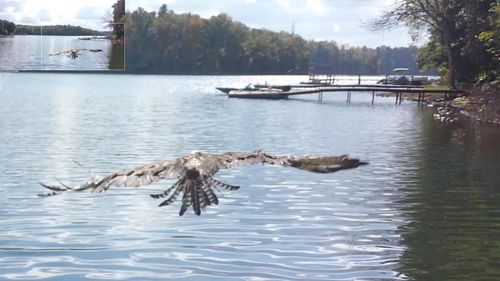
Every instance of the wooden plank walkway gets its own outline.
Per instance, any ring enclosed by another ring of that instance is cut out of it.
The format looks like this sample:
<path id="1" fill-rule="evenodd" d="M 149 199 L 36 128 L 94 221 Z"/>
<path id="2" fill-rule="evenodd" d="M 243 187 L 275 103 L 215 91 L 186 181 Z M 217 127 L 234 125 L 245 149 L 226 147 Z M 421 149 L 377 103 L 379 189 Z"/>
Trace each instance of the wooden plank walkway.
<path id="1" fill-rule="evenodd" d="M 346 92 L 347 95 L 346 100 L 347 104 L 351 102 L 351 96 L 352 92 L 365 92 L 372 93 L 372 106 L 374 103 L 376 93 L 393 93 L 396 99 L 395 103 L 396 105 L 400 104 L 404 95 L 418 95 L 417 100 L 418 104 L 423 104 L 426 94 L 437 94 L 442 95 L 445 99 L 466 94 L 466 92 L 461 90 L 429 89 L 413 86 L 409 87 L 390 85 L 337 85 L 339 86 L 315 87 L 317 88 L 307 87 L 309 90 L 294 90 L 292 85 L 292 90 L 288 91 L 270 93 L 266 91 L 240 94 L 232 92 L 227 96 L 237 98 L 272 99 L 287 99 L 289 96 L 302 95 L 318 94 L 318 101 L 321 102 L 323 97 L 323 93 Z"/>

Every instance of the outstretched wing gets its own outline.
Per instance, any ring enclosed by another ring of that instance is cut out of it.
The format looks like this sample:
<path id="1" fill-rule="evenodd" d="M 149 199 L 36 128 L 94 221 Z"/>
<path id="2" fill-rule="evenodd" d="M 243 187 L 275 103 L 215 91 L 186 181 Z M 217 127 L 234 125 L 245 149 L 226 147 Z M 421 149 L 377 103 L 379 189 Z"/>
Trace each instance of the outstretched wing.
<path id="1" fill-rule="evenodd" d="M 114 186 L 118 187 L 123 186 L 129 186 L 136 187 L 146 185 L 168 178 L 177 178 L 183 167 L 182 164 L 183 159 L 180 158 L 172 161 L 163 161 L 136 167 L 112 174 L 106 177 L 93 177 L 79 187 L 71 187 L 59 181 L 59 185 L 49 185 L 42 183 L 39 184 L 52 191 L 46 194 L 38 194 L 43 197 L 56 195 L 66 192 L 75 192 L 89 190 L 100 192 L 106 191 L 110 186 Z"/>
<path id="2" fill-rule="evenodd" d="M 49 54 L 49 56 L 55 56 L 63 54 L 71 54 L 73 52 L 78 55 L 80 55 L 79 51 L 87 51 L 100 50 L 98 49 L 91 49 L 91 50 L 84 48 L 74 48 L 76 49 L 71 49 L 52 54 Z"/>
<path id="3" fill-rule="evenodd" d="M 256 164 L 266 164 L 283 166 L 296 168 L 313 172 L 322 173 L 330 173 L 345 169 L 357 168 L 358 166 L 367 164 L 366 162 L 362 162 L 357 159 L 350 159 L 347 155 L 333 156 L 325 156 L 321 157 L 313 156 L 298 157 L 292 156 L 275 156 L 262 152 L 258 151 L 253 153 L 248 153 L 230 152 L 218 155 L 210 155 L 213 157 L 207 157 L 202 168 L 207 174 L 213 175 L 220 169 L 227 169 Z"/>
<path id="4" fill-rule="evenodd" d="M 73 50 L 74 49 L 69 49 L 71 50 L 62 51 L 57 53 L 51 54 L 48 55 L 50 56 L 56 56 L 58 55 L 71 53 Z"/>
<path id="5" fill-rule="evenodd" d="M 179 158 L 172 161 L 162 161 L 125 170 L 108 176 L 102 179 L 95 187 L 95 191 L 99 192 L 106 191 L 111 186 L 129 186 L 136 187 L 146 185 L 168 178 L 175 178 L 179 176 L 183 168 L 183 158 Z"/>

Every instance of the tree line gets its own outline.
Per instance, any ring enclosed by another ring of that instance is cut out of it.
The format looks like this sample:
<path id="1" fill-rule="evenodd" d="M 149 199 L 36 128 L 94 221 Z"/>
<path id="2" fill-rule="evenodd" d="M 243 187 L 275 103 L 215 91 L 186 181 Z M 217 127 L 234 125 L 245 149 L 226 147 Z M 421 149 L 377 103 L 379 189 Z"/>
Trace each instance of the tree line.
<path id="1" fill-rule="evenodd" d="M 437 0 L 433 1 L 421 0 L 398 0 L 386 13 L 371 25 L 376 29 L 386 29 L 404 23 L 409 27 L 414 35 L 425 34 L 430 34 L 430 38 L 426 45 L 420 49 L 417 58 L 419 64 L 423 67 L 437 67 L 440 73 L 447 78 L 447 81 L 452 88 L 470 85 L 480 82 L 491 83 L 500 87 L 500 3 L 495 0 Z"/>
<path id="2" fill-rule="evenodd" d="M 0 19 L 0 36 L 3 35 L 10 35 L 15 33 L 16 27 L 15 23 L 5 20 Z"/>
<path id="3" fill-rule="evenodd" d="M 274 32 L 263 29 L 254 29 L 234 20 L 225 13 L 206 19 L 194 14 L 177 14 L 162 5 L 157 12 L 148 12 L 141 8 L 126 14 L 127 31 L 126 50 L 127 71 L 147 73 L 193 74 L 308 74 L 310 62 L 315 65 L 317 72 L 326 64 L 331 72 L 338 74 L 390 74 L 395 67 L 407 67 L 415 74 L 419 73 L 415 60 L 417 47 L 401 48 L 380 47 L 376 48 L 340 46 L 333 42 L 322 42 L 308 41 L 297 35 L 285 32 Z"/>
<path id="4" fill-rule="evenodd" d="M 16 29 L 15 33 L 19 35 L 49 35 L 72 36 L 80 35 L 83 36 L 102 36 L 111 34 L 111 32 L 105 31 L 99 31 L 81 27 L 82 26 L 64 25 L 47 25 L 43 26 L 29 25 L 16 25 Z"/>

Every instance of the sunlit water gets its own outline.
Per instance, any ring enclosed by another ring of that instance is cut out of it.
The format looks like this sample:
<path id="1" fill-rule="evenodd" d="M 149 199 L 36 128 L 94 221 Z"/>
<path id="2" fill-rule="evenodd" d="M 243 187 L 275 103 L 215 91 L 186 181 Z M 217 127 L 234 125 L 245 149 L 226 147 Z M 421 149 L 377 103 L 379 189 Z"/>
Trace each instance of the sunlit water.
<path id="1" fill-rule="evenodd" d="M 117 67 L 116 63 L 110 63 L 113 56 L 120 55 L 117 51 L 117 47 L 112 45 L 110 40 L 79 40 L 79 36 L 18 35 L 10 36 L 0 37 L 0 70 L 96 70 L 123 69 L 123 64 Z M 75 59 L 69 59 L 66 52 L 58 55 L 52 55 L 58 53 L 67 51 L 72 49 L 101 49 L 101 52 L 80 51 L 79 56 Z M 121 52 L 123 62 L 123 46 Z"/>
<path id="2" fill-rule="evenodd" d="M 395 107 L 393 98 L 377 98 L 371 107 L 371 95 L 353 93 L 351 105 L 345 103 L 345 93 L 324 94 L 322 104 L 313 96 L 275 101 L 230 99 L 215 90 L 215 86 L 243 86 L 248 82 L 299 82 L 307 77 L 160 76 L 45 74 L 1 74 L 0 107 L 0 279 L 80 280 L 84 279 L 123 280 L 157 280 L 170 278 L 184 280 L 494 280 L 500 278 L 500 191 L 499 130 L 466 123 L 447 125 L 432 119 L 432 110 L 407 102 Z M 370 162 L 369 166 L 331 174 L 316 174 L 294 169 L 261 165 L 219 172 L 216 177 L 228 183 L 240 185 L 240 190 L 222 193 L 219 206 L 211 206 L 199 217 L 189 211 L 182 217 L 178 216 L 179 202 L 161 209 L 148 194 L 166 189 L 172 180 L 138 189 L 114 189 L 102 194 L 83 193 L 41 198 L 35 195 L 45 191 L 37 182 L 56 183 L 56 179 L 75 185 L 88 178 L 88 171 L 102 175 L 156 160 L 176 158 L 195 150 L 210 152 L 252 151 L 257 149 L 276 154 L 350 155 Z M 75 165 L 73 159 L 86 167 Z"/>

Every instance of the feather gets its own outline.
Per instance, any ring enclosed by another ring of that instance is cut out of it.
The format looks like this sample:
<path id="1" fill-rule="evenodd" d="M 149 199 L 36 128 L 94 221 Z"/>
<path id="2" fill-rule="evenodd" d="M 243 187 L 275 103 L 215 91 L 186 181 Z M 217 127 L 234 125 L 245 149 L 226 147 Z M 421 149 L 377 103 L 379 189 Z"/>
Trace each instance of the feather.
<path id="1" fill-rule="evenodd" d="M 54 186 L 47 185 L 43 183 L 38 183 L 42 186 L 50 190 L 59 192 L 63 192 L 68 190 L 68 189 L 64 187 Z"/>
<path id="2" fill-rule="evenodd" d="M 213 178 L 211 178 L 212 183 L 213 185 L 221 187 L 226 189 L 227 190 L 236 190 L 240 188 L 240 186 L 237 186 L 224 183 L 217 180 Z"/>
<path id="3" fill-rule="evenodd" d="M 192 184 L 191 181 L 192 180 L 187 180 L 186 184 L 184 184 L 183 189 L 184 194 L 183 195 L 182 204 L 181 208 L 179 212 L 179 216 L 182 216 L 191 205 L 192 204 L 191 199 L 191 195 L 192 189 L 190 185 Z"/>
<path id="4" fill-rule="evenodd" d="M 197 185 L 199 184 L 193 184 L 191 188 L 191 200 L 193 208 L 193 210 L 195 213 L 195 214 L 199 216 L 201 213 L 200 206 L 198 189 L 200 189 L 202 188 Z"/>
<path id="5" fill-rule="evenodd" d="M 179 195 L 181 190 L 182 190 L 182 186 L 180 185 L 175 185 L 177 186 L 173 193 L 165 200 L 161 203 L 159 205 L 160 207 L 165 206 L 166 206 L 172 203 L 176 200 L 178 195 Z"/>
<path id="6" fill-rule="evenodd" d="M 203 210 L 205 210 L 205 207 L 211 204 L 209 200 L 208 201 L 208 196 L 203 189 L 203 187 L 201 187 L 197 189 L 198 193 L 199 200 L 200 204 L 200 208 Z"/>
<path id="7" fill-rule="evenodd" d="M 218 199 L 216 195 L 211 188 L 212 184 L 210 180 L 206 180 L 206 184 L 203 184 L 202 187 L 203 191 L 204 191 L 210 204 L 218 205 Z"/>
<path id="8" fill-rule="evenodd" d="M 179 185 L 179 181 L 175 183 L 169 188 L 162 193 L 158 194 L 150 194 L 151 197 L 157 199 L 162 198 L 170 194 L 171 191 Z"/>

